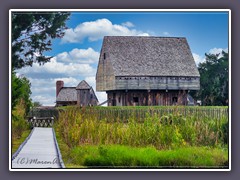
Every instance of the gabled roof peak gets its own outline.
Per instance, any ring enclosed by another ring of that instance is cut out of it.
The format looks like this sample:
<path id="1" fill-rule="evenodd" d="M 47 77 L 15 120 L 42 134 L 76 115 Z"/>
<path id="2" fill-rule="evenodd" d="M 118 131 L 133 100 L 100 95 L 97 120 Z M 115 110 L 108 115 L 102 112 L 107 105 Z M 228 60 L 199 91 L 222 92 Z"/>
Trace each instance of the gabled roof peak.
<path id="1" fill-rule="evenodd" d="M 77 85 L 76 89 L 90 89 L 91 88 L 89 84 L 84 80 L 83 80 Z"/>

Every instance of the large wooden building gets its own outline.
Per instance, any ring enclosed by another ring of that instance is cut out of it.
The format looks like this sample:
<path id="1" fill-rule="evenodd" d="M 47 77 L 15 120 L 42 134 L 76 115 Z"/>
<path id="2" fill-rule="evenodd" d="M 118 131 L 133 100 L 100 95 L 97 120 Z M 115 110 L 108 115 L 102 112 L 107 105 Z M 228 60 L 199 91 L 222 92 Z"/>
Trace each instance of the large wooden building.
<path id="1" fill-rule="evenodd" d="M 98 104 L 98 100 L 93 89 L 87 82 L 83 80 L 76 86 L 78 87 L 64 87 L 64 82 L 62 81 L 57 81 L 56 84 L 56 106 L 78 105 L 81 106 L 91 106 L 96 105 Z"/>
<path id="2" fill-rule="evenodd" d="M 121 106 L 144 105 L 188 105 L 188 92 L 192 90 L 200 90 L 200 76 L 188 44 L 186 38 L 170 37 L 150 37 L 128 36 L 107 36 L 103 38 L 103 43 L 100 55 L 96 77 L 96 91 L 106 91 L 108 98 L 108 106 Z"/>

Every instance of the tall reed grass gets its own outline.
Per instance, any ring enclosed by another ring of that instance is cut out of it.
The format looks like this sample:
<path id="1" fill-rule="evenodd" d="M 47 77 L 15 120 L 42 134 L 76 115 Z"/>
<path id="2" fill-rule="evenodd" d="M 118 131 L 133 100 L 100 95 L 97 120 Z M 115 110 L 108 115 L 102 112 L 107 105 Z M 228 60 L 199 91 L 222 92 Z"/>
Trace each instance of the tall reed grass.
<path id="1" fill-rule="evenodd" d="M 219 146 L 226 144 L 228 139 L 226 129 L 228 121 L 228 117 L 225 115 L 214 118 L 211 116 L 205 116 L 206 112 L 204 111 L 197 112 L 197 110 L 193 109 L 195 113 L 184 114 L 182 109 L 176 108 L 171 111 L 165 111 L 160 114 L 159 111 L 155 111 L 151 109 L 145 110 L 140 108 L 127 110 L 123 113 L 121 109 L 112 111 L 114 109 L 91 107 L 93 108 L 82 108 L 72 107 L 60 112 L 58 121 L 56 125 L 57 130 L 65 143 L 70 147 L 75 147 L 81 145 L 117 144 L 130 146 L 141 147 L 151 145 L 158 149 L 169 149 L 178 147 L 193 146 Z"/>

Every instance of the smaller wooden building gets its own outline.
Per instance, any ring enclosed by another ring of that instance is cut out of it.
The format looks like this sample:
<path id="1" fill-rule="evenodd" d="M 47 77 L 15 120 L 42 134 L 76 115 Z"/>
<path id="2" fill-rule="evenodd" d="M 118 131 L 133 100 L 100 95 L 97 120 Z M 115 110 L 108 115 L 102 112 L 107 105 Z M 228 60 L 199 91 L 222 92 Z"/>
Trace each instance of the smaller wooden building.
<path id="1" fill-rule="evenodd" d="M 77 87 L 64 87 L 64 82 L 62 81 L 57 81 L 56 84 L 56 106 L 78 105 L 81 106 L 91 106 L 98 105 L 98 100 L 92 87 L 84 80 L 77 85 Z"/>

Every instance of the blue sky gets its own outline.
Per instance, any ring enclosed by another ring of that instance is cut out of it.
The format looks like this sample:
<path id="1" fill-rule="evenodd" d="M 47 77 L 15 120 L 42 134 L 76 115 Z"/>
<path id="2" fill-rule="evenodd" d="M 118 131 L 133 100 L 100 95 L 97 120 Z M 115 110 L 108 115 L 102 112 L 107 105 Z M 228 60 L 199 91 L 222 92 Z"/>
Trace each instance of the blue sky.
<path id="1" fill-rule="evenodd" d="M 31 67 L 24 68 L 18 71 L 19 74 L 23 74 L 30 79 L 32 87 L 32 97 L 33 101 L 38 101 L 44 105 L 55 105 L 55 84 L 56 80 L 64 80 L 65 86 L 76 86 L 80 81 L 84 79 L 95 89 L 95 78 L 99 55 L 101 48 L 103 37 L 107 35 L 120 35 L 127 36 L 131 35 L 138 36 L 158 36 L 181 37 L 186 37 L 196 63 L 204 61 L 204 53 L 218 53 L 222 50 L 228 50 L 228 12 L 72 12 L 70 18 L 67 22 L 68 29 L 62 39 L 58 39 L 53 41 L 52 51 L 47 52 L 46 55 L 53 56 L 52 61 L 42 66 L 35 64 Z M 100 102 L 106 99 L 106 92 L 96 92 Z"/>

